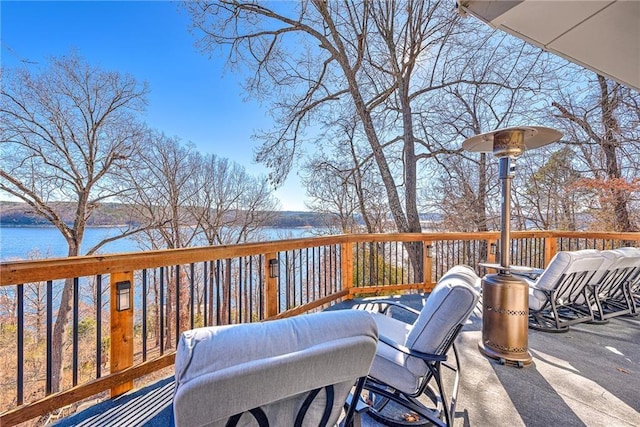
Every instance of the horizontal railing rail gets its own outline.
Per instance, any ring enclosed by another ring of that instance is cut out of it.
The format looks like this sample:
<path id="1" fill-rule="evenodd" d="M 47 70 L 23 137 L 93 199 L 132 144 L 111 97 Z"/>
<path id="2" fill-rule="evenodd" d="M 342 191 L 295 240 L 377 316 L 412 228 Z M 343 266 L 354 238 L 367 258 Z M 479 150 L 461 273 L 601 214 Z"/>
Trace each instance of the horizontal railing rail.
<path id="1" fill-rule="evenodd" d="M 499 232 L 477 233 L 352 234 L 233 245 L 0 263 L 0 296 L 11 309 L 3 313 L 0 337 L 4 342 L 15 343 L 16 355 L 1 369 L 3 389 L 0 395 L 0 425 L 12 425 L 39 416 L 108 390 L 113 397 L 133 388 L 133 381 L 174 364 L 175 348 L 181 332 L 197 327 L 258 321 L 290 316 L 315 310 L 358 295 L 389 293 L 412 290 L 429 291 L 441 275 L 453 265 L 467 264 L 483 275 L 482 262 L 495 263 L 499 258 Z M 526 232 L 512 232 L 511 257 L 515 264 L 544 267 L 557 251 L 590 248 L 604 249 L 639 244 L 640 233 Z M 121 296 L 129 296 L 131 308 L 119 311 L 117 306 L 118 290 L 128 283 L 132 287 Z M 68 304 L 62 306 L 67 290 Z"/>

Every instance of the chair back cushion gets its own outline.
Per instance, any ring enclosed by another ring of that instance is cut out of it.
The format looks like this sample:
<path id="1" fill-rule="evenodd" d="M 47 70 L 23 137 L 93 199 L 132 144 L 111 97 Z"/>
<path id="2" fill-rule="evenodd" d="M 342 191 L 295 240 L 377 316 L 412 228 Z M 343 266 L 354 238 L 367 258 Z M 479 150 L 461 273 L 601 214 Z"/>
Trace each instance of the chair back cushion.
<path id="1" fill-rule="evenodd" d="M 225 426 L 229 417 L 257 408 L 265 413 L 270 425 L 293 425 L 299 410 L 310 391 L 332 385 L 335 394 L 328 424 L 336 423 L 351 387 L 357 378 L 367 375 L 375 353 L 377 341 L 377 328 L 369 313 L 355 310 L 344 310 L 306 315 L 267 322 L 195 329 L 182 334 L 176 354 L 175 368 L 176 388 L 174 399 L 174 418 L 177 426 Z M 304 425 L 318 425 L 325 412 L 326 392 L 323 388 L 307 411 Z M 239 425 L 252 418 L 252 414 L 244 413 Z"/>
<path id="2" fill-rule="evenodd" d="M 405 345 L 409 348 L 425 353 L 440 354 L 448 349 L 447 338 L 457 326 L 465 323 L 476 305 L 480 295 L 474 288 L 479 277 L 470 268 L 463 266 L 457 266 L 448 271 L 440 280 L 427 299 L 425 304 L 407 337 Z"/>
<path id="3" fill-rule="evenodd" d="M 603 258 L 603 262 L 597 270 L 590 281 L 590 284 L 596 284 L 600 283 L 608 277 L 611 277 L 611 273 L 617 268 L 616 266 L 624 257 L 624 255 L 616 250 L 604 250 L 599 252 Z"/>
<path id="4" fill-rule="evenodd" d="M 557 287 L 561 278 L 569 274 L 579 272 L 586 272 L 595 273 L 605 261 L 599 250 L 587 249 L 576 251 L 562 251 L 557 253 L 552 259 L 547 267 L 534 284 L 534 288 L 542 290 L 550 290 Z"/>
<path id="5" fill-rule="evenodd" d="M 624 247 L 619 249 L 602 251 L 602 254 L 607 257 L 613 259 L 613 262 L 609 265 L 607 270 L 595 283 L 600 284 L 599 293 L 603 295 L 621 295 L 624 286 L 635 277 L 640 269 L 640 250 L 632 247 Z"/>

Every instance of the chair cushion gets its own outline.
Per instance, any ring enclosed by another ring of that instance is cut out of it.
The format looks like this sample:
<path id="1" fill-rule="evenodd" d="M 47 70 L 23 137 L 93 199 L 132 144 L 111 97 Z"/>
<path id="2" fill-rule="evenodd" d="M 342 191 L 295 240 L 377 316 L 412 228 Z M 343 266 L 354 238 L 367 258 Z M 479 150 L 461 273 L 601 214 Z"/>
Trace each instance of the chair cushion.
<path id="1" fill-rule="evenodd" d="M 442 277 L 428 298 L 426 303 L 408 335 L 405 344 L 409 348 L 426 353 L 437 353 L 445 338 L 457 325 L 465 323 L 473 310 L 479 298 L 478 293 L 473 289 L 474 279 L 470 275 L 453 272 Z"/>
<path id="2" fill-rule="evenodd" d="M 369 336 L 377 340 L 376 326 L 367 312 L 355 316 L 348 310 L 308 315 L 297 316 L 279 321 L 274 321 L 235 325 L 199 328 L 184 332 L 178 345 L 175 363 L 176 385 L 185 383 L 205 373 L 222 370 L 231 366 L 255 360 L 296 352 L 320 343 L 359 335 L 364 332 Z M 222 358 L 220 353 L 222 349 L 228 351 Z"/>
<path id="3" fill-rule="evenodd" d="M 627 281 L 633 280 L 640 268 L 640 250 L 630 247 L 619 248 L 619 249 L 603 251 L 602 253 L 613 260 L 606 271 L 595 283 L 600 284 L 599 290 L 600 296 L 604 298 L 612 297 L 617 298 L 622 298 L 622 288 Z"/>
<path id="4" fill-rule="evenodd" d="M 597 284 L 601 282 L 610 272 L 617 268 L 617 264 L 626 257 L 621 253 L 617 250 L 605 250 L 600 252 L 601 255 L 604 259 L 603 263 L 600 266 L 591 280 L 590 284 Z"/>
<path id="5" fill-rule="evenodd" d="M 594 272 L 603 264 L 604 260 L 599 250 L 587 249 L 576 251 L 562 251 L 557 253 L 552 259 L 547 267 L 534 283 L 534 287 L 538 289 L 549 290 L 554 289 L 558 284 L 559 279 L 566 274 L 579 271 L 589 271 Z"/>
<path id="6" fill-rule="evenodd" d="M 292 425 L 295 416 L 308 391 L 334 384 L 335 396 L 330 423 L 336 422 L 348 393 L 356 378 L 367 375 L 375 353 L 377 338 L 377 327 L 370 314 L 364 311 L 344 310 L 320 313 L 267 322 L 195 329 L 183 333 L 178 346 L 175 363 L 176 389 L 174 400 L 174 416 L 178 425 L 225 425 L 228 417 L 260 406 L 266 414 L 271 425 Z M 309 409 L 305 422 L 317 423 L 324 409 L 324 392 L 321 392 Z"/>
<path id="7" fill-rule="evenodd" d="M 380 335 L 416 351 L 433 354 L 442 354 L 442 347 L 446 339 L 459 324 L 464 324 L 476 305 L 480 295 L 473 288 L 477 276 L 464 268 L 447 272 L 440 280 L 429 296 L 418 318 L 413 325 L 408 325 L 390 317 L 378 314 L 374 316 Z M 395 388 L 409 394 L 416 393 L 422 379 L 427 374 L 428 369 L 424 361 L 404 354 L 379 341 L 377 352 L 369 375 Z"/>
<path id="8" fill-rule="evenodd" d="M 563 251 L 556 253 L 543 273 L 534 281 L 527 278 L 524 279 L 529 286 L 529 308 L 533 310 L 539 310 L 543 308 L 547 300 L 547 295 L 541 290 L 551 290 L 558 287 L 560 279 L 565 275 L 581 271 L 597 272 L 605 261 L 610 262 L 602 255 L 600 251 L 592 249 L 576 251 Z M 563 303 L 567 295 L 557 295 L 559 305 Z M 593 277 L 589 282 L 593 284 Z"/>
<path id="9" fill-rule="evenodd" d="M 456 265 L 450 269 L 441 277 L 440 281 L 444 280 L 448 277 L 458 275 L 465 276 L 468 281 L 476 291 L 480 292 L 482 287 L 481 282 L 481 278 L 477 275 L 475 271 L 472 267 L 465 265 Z"/>
<path id="10" fill-rule="evenodd" d="M 421 362 L 414 366 L 410 371 L 407 366 L 408 356 L 394 349 L 381 341 L 379 341 L 370 373 L 375 379 L 407 393 L 412 393 L 417 389 L 421 377 L 425 375 L 428 369 L 425 363 Z M 380 336 L 384 336 L 397 343 L 403 344 L 406 340 L 408 334 L 411 329 L 411 325 L 400 321 L 380 313 L 372 313 L 373 318 L 377 325 Z"/>

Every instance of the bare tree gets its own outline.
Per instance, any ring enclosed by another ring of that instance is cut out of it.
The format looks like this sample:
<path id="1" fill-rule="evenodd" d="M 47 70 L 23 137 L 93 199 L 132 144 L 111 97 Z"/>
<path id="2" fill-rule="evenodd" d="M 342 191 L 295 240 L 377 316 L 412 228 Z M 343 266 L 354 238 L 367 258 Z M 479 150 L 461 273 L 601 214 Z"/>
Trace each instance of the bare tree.
<path id="1" fill-rule="evenodd" d="M 198 168 L 199 155 L 192 144 L 183 144 L 177 137 L 169 137 L 159 132 L 150 130 L 145 140 L 144 149 L 140 150 L 136 167 L 127 171 L 131 180 L 136 182 L 137 191 L 128 201 L 143 219 L 152 226 L 138 237 L 145 240 L 140 243 L 151 249 L 173 249 L 193 246 L 197 241 L 198 232 L 196 220 L 187 208 L 195 203 L 196 197 L 201 188 L 194 177 L 194 173 Z M 155 295 L 156 299 L 155 310 L 165 309 L 165 348 L 171 348 L 174 336 L 173 319 L 180 290 L 176 284 L 184 279 L 184 274 L 178 275 L 179 269 L 166 268 L 165 283 L 156 283 L 157 276 L 152 276 L 151 288 L 156 290 Z M 166 286 L 166 301 L 159 301 L 159 286 Z M 161 319 L 158 312 L 155 319 Z"/>
<path id="2" fill-rule="evenodd" d="M 458 58 L 464 62 L 464 66 L 452 64 L 448 73 L 459 73 L 461 82 L 444 88 L 440 91 L 441 97 L 428 108 L 423 108 L 421 126 L 431 129 L 423 134 L 438 135 L 440 139 L 429 142 L 442 150 L 448 147 L 454 155 L 437 157 L 440 168 L 430 167 L 431 173 L 439 177 L 434 194 L 438 197 L 437 206 L 442 207 L 443 224 L 445 228 L 461 231 L 486 231 L 498 225 L 499 205 L 493 200 L 499 200 L 499 189 L 496 173 L 496 163 L 491 155 L 468 153 L 460 151 L 463 139 L 489 131 L 510 126 L 538 124 L 539 119 L 532 115 L 531 106 L 536 104 L 548 64 L 547 57 L 541 50 L 503 33 L 494 33 L 480 29 L 479 31 L 463 31 L 448 40 L 455 44 L 463 43 L 475 47 L 475 53 Z"/>
<path id="3" fill-rule="evenodd" d="M 230 47 L 230 64 L 249 64 L 255 72 L 247 80 L 247 88 L 254 96 L 272 101 L 276 129 L 258 134 L 263 142 L 256 157 L 272 169 L 271 179 L 277 184 L 284 179 L 307 137 L 304 132 L 309 126 L 322 121 L 324 126 L 333 126 L 335 122 L 332 117 L 334 111 L 352 111 L 359 121 L 359 129 L 385 190 L 389 212 L 399 232 L 420 232 L 421 228 L 417 207 L 417 162 L 432 155 L 421 152 L 430 148 L 415 135 L 414 107 L 435 91 L 453 83 L 445 70 L 451 57 L 445 53 L 446 41 L 456 29 L 457 15 L 452 13 L 450 1 L 361 1 L 329 2 L 313 0 L 296 3 L 262 3 L 219 0 L 212 2 L 203 1 L 186 3 L 195 27 L 204 33 L 199 45 L 207 52 L 225 44 Z M 421 276 L 421 257 L 420 247 L 410 250 L 411 263 Z"/>
<path id="4" fill-rule="evenodd" d="M 205 243 L 210 245 L 225 244 L 236 244 L 260 239 L 262 227 L 275 217 L 278 206 L 266 178 L 248 174 L 244 167 L 228 160 L 211 154 L 199 156 L 198 167 L 192 171 L 199 190 L 188 210 L 197 221 L 197 227 Z M 231 268 L 218 270 L 218 263 L 210 262 L 208 284 L 214 284 L 214 278 L 232 274 Z M 228 286 L 223 286 L 220 301 L 219 313 L 229 312 L 230 308 L 227 303 L 230 294 L 233 290 Z M 214 307 L 213 286 L 209 295 L 209 306 Z M 208 322 L 213 323 L 213 309 Z M 220 321 L 226 322 L 224 318 Z"/>
<path id="5" fill-rule="evenodd" d="M 136 192 L 128 200 L 145 222 L 154 225 L 146 231 L 145 236 L 153 249 L 171 249 L 191 246 L 196 240 L 198 234 L 195 219 L 187 207 L 194 204 L 201 187 L 196 181 L 194 173 L 198 169 L 199 155 L 192 144 L 184 144 L 176 137 L 169 137 L 159 132 L 149 130 L 145 139 L 144 149 L 140 150 L 136 167 L 128 170 L 129 179 L 136 183 Z"/>
<path id="6" fill-rule="evenodd" d="M 3 162 L 0 171 L 0 189 L 29 204 L 35 213 L 47 220 L 60 231 L 67 243 L 69 256 L 80 255 L 86 225 L 94 210 L 99 204 L 119 197 L 124 190 L 120 184 L 115 192 L 113 182 L 122 168 L 127 168 L 135 151 L 142 128 L 138 121 L 138 114 L 143 111 L 147 89 L 130 76 L 104 70 L 91 66 L 75 54 L 50 60 L 49 68 L 34 74 L 28 68 L 3 70 L 0 106 L 0 139 Z M 71 282 L 63 290 L 54 330 L 53 355 L 53 392 L 59 389 L 62 361 L 62 341 L 70 310 Z M 54 206 L 56 201 L 73 202 L 75 209 L 73 224 L 66 224 Z M 138 230 L 127 230 L 108 241 L 133 233 Z M 98 249 L 98 245 L 85 252 L 90 254 Z"/>
<path id="7" fill-rule="evenodd" d="M 640 128 L 638 120 L 640 113 L 640 94 L 602 76 L 589 73 L 590 78 L 585 76 L 585 72 L 570 68 L 570 76 L 560 76 L 552 105 L 556 122 L 564 132 L 567 143 L 577 146 L 588 169 L 590 175 L 582 182 L 586 186 L 598 190 L 601 211 L 606 213 L 600 216 L 600 227 L 617 231 L 634 231 L 638 229 L 637 223 L 632 222 L 630 205 L 633 195 L 637 196 L 639 188 L 637 178 L 639 169 L 638 158 L 639 153 Z"/>
<path id="8" fill-rule="evenodd" d="M 326 142 L 324 147 L 318 149 L 316 153 L 304 166 L 302 180 L 312 201 L 309 206 L 314 211 L 322 213 L 324 218 L 334 218 L 334 222 L 325 226 L 340 233 L 353 233 L 361 229 L 362 222 L 367 233 L 383 232 L 389 229 L 388 207 L 384 190 L 371 155 L 358 142 L 358 124 L 354 118 L 340 119 L 340 124 L 335 131 L 323 138 Z"/>
<path id="9" fill-rule="evenodd" d="M 220 158 L 212 154 L 199 156 L 198 168 L 194 170 L 193 174 L 198 183 L 199 190 L 190 209 L 193 217 L 197 218 L 198 229 L 203 234 L 205 242 L 210 245 L 221 244 L 235 244 L 250 241 L 256 239 L 261 229 L 273 218 L 278 207 L 276 201 L 265 177 L 253 176 L 248 173 L 245 168 L 225 158 Z"/>

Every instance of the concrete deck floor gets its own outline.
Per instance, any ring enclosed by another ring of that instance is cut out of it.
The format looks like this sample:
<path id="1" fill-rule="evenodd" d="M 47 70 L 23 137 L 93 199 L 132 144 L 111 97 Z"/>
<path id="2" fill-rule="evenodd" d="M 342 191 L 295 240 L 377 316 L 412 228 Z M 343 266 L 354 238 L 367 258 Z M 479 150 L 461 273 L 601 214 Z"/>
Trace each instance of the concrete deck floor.
<path id="1" fill-rule="evenodd" d="M 612 319 L 606 324 L 584 324 L 573 326 L 569 332 L 558 334 L 529 331 L 529 350 L 534 360 L 532 364 L 522 369 L 501 365 L 482 356 L 476 347 L 481 338 L 481 317 L 478 309 L 459 335 L 457 343 L 462 365 L 461 381 L 454 426 L 640 426 L 640 318 L 619 317 Z M 98 404 L 84 411 L 59 421 L 56 425 L 63 426 L 123 425 L 168 426 L 173 424 L 171 402 L 174 382 L 169 378 L 144 389 L 132 392 L 117 399 Z M 407 295 L 394 299 L 419 309 L 425 299 L 419 295 Z M 365 415 L 362 425 L 376 427 L 381 425 Z M 362 301 L 348 301 L 333 308 L 347 308 Z M 133 411 L 137 416 L 131 417 Z"/>

